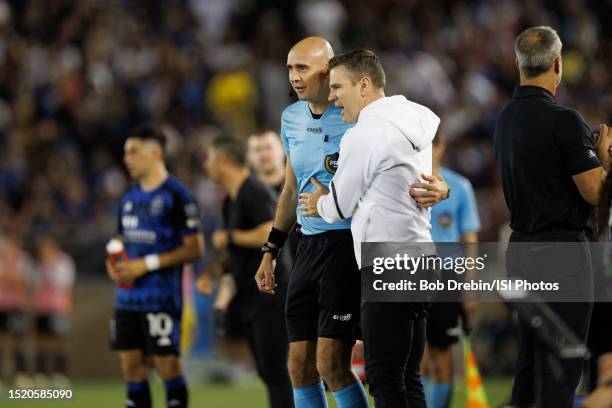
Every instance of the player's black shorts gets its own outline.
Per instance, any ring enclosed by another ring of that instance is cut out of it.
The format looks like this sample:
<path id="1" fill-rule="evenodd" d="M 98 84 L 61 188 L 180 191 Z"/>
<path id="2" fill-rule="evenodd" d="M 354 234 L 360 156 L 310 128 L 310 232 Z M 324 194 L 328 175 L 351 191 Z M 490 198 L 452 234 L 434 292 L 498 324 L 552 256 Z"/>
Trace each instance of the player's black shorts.
<path id="1" fill-rule="evenodd" d="M 59 337 L 67 335 L 70 330 L 71 324 L 71 320 L 70 316 L 64 315 L 60 315 L 40 314 L 36 316 L 36 329 L 37 333 L 50 336 L 57 336 Z"/>
<path id="2" fill-rule="evenodd" d="M 286 307 L 287 330 L 290 342 L 309 340 L 314 340 L 318 337 L 334 338 L 352 342 L 359 338 L 360 306 L 360 273 L 355 259 L 352 236 L 350 230 L 336 230 L 314 235 L 300 235 L 293 267 L 289 279 Z"/>
<path id="3" fill-rule="evenodd" d="M 16 334 L 23 334 L 26 329 L 27 321 L 25 313 L 21 311 L 2 311 L 0 314 L 0 332 L 8 332 Z"/>
<path id="4" fill-rule="evenodd" d="M 111 348 L 118 351 L 139 349 L 144 351 L 146 355 L 168 355 L 170 354 L 179 355 L 180 312 L 159 311 L 143 312 L 137 312 L 121 310 L 115 310 L 114 316 L 110 322 L 110 338 Z"/>
<path id="5" fill-rule="evenodd" d="M 429 310 L 428 315 L 426 333 L 426 337 L 428 345 L 440 349 L 445 350 L 451 345 L 458 342 L 461 331 L 460 321 L 463 314 L 462 304 L 459 302 L 434 302 Z"/>

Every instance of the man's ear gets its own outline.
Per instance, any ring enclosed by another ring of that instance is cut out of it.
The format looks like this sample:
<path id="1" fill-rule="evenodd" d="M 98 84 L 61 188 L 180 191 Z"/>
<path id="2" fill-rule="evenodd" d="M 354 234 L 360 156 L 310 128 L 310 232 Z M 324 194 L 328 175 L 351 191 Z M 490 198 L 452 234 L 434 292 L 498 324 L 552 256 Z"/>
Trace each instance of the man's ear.
<path id="1" fill-rule="evenodd" d="M 366 94 L 367 88 L 371 86 L 371 82 L 370 78 L 366 76 L 367 77 L 362 77 L 359 82 L 360 94 L 363 98 Z"/>
<path id="2" fill-rule="evenodd" d="M 158 145 L 157 144 L 155 152 L 158 158 L 163 160 L 164 156 L 164 152 L 162 147 Z"/>
<path id="3" fill-rule="evenodd" d="M 554 64 L 554 69 L 556 74 L 559 74 L 561 71 L 561 57 L 559 56 L 555 59 Z"/>

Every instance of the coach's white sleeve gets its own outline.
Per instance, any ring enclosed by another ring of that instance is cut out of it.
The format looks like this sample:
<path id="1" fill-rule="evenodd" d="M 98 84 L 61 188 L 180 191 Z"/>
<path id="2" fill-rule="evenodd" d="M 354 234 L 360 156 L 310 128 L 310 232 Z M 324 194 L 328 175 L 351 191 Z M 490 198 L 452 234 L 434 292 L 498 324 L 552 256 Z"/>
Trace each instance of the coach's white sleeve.
<path id="1" fill-rule="evenodd" d="M 329 185 L 329 193 L 319 198 L 317 205 L 319 215 L 328 223 L 333 223 L 352 216 L 360 199 L 366 190 L 370 160 L 372 153 L 372 148 L 366 144 L 361 132 L 351 129 L 346 132 L 341 143 L 337 170 Z"/>

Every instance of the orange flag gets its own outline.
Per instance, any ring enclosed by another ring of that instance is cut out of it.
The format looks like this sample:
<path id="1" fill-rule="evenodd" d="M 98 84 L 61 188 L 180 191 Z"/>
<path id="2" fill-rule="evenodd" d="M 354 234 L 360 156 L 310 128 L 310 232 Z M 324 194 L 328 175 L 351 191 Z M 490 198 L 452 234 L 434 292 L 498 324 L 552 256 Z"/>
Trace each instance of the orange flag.
<path id="1" fill-rule="evenodd" d="M 465 365 L 466 385 L 466 397 L 467 401 L 466 408 L 490 408 L 486 394 L 474 355 L 472 351 L 470 339 L 468 337 L 464 337 L 463 341 Z"/>

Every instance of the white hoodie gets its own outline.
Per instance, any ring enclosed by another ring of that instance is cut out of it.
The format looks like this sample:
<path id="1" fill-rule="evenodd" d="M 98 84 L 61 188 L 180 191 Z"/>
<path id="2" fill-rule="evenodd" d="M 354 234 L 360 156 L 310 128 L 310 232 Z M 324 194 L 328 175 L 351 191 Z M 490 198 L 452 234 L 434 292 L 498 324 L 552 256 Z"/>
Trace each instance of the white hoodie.
<path id="1" fill-rule="evenodd" d="M 432 152 L 431 143 L 436 133 L 440 120 L 433 112 L 424 106 L 409 101 L 403 96 L 397 95 L 379 99 L 367 106 L 361 111 L 356 125 L 345 133 L 340 145 L 338 168 L 329 186 L 330 193 L 320 198 L 317 203 L 318 213 L 329 224 L 352 216 L 351 228 L 357 262 L 361 268 L 361 242 L 393 242 L 408 243 L 431 242 L 429 209 L 421 208 L 409 194 L 409 185 L 420 179 L 421 174 L 432 174 Z M 414 256 L 422 255 L 416 252 Z"/>

